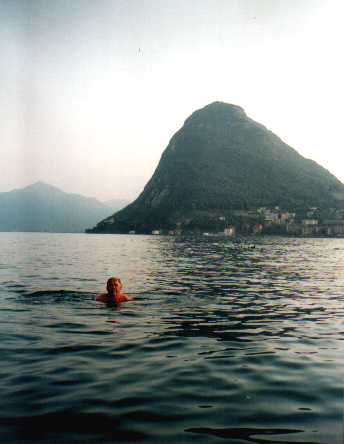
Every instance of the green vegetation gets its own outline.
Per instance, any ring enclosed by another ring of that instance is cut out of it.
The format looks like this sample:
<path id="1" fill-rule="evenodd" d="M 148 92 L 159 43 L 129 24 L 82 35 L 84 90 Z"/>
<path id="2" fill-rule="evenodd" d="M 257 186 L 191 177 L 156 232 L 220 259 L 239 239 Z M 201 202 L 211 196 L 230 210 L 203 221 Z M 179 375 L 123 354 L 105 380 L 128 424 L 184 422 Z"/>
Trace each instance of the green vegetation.
<path id="1" fill-rule="evenodd" d="M 132 230 L 145 233 L 155 229 L 174 229 L 179 228 L 193 231 L 198 230 L 217 229 L 219 217 L 233 218 L 232 214 L 233 210 L 246 210 L 262 207 L 273 207 L 278 206 L 283 210 L 296 211 L 308 207 L 329 208 L 337 205 L 336 196 L 343 194 L 344 185 L 326 170 L 311 160 L 305 159 L 295 150 L 283 142 L 275 135 L 260 124 L 247 117 L 242 108 L 219 102 L 215 102 L 194 113 L 185 121 L 184 125 L 172 138 L 163 154 L 155 172 L 142 193 L 133 203 L 97 225 L 91 232 L 113 232 L 126 233 Z"/>

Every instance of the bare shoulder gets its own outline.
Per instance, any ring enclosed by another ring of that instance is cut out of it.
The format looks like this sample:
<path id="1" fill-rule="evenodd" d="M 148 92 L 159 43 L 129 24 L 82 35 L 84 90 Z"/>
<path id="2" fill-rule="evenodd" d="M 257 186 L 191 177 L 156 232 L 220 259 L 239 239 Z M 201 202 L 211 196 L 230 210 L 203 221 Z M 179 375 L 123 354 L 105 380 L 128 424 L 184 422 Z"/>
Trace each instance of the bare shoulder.
<path id="1" fill-rule="evenodd" d="M 106 294 L 98 294 L 95 299 L 96 301 L 105 302 L 108 300 L 108 295 Z"/>
<path id="2" fill-rule="evenodd" d="M 121 294 L 122 301 L 130 301 L 134 300 L 134 298 L 126 294 Z"/>

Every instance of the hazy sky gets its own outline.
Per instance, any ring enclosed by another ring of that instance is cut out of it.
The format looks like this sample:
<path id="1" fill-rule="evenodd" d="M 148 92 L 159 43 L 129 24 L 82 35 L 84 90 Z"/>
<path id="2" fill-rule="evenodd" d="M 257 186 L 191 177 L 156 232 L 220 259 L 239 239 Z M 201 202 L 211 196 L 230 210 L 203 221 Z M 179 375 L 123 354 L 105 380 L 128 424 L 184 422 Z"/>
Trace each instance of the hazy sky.
<path id="1" fill-rule="evenodd" d="M 306 157 L 314 159 L 344 181 L 344 156 L 342 121 L 344 97 L 343 78 L 344 4 L 341 0 L 54 0 L 0 0 L 0 136 L 1 158 L 0 191 L 7 191 L 41 180 L 69 191 L 103 199 L 136 197 L 150 178 L 169 140 L 193 111 L 217 99 L 242 106 L 248 115 L 266 126 Z"/>

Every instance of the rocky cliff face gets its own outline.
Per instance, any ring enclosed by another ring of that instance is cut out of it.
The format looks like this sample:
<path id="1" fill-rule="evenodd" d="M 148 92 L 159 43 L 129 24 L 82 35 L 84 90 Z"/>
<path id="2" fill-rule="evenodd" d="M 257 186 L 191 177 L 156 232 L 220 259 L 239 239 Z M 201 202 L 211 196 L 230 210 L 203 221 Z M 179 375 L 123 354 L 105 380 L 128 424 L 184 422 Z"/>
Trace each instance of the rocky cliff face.
<path id="1" fill-rule="evenodd" d="M 243 109 L 238 106 L 215 102 L 193 113 L 185 122 L 183 126 L 173 137 L 163 153 L 157 169 L 139 197 L 131 204 L 111 217 L 100 222 L 92 231 L 97 232 L 149 232 L 154 229 L 173 229 L 177 227 L 198 227 L 203 219 L 229 213 L 233 210 L 256 208 L 262 206 L 272 207 L 277 205 L 284 209 L 289 210 L 310 206 L 324 207 L 336 205 L 335 194 L 343 190 L 343 185 L 331 174 L 313 161 L 304 158 L 295 150 L 281 141 L 277 136 L 258 123 L 247 117 Z"/>

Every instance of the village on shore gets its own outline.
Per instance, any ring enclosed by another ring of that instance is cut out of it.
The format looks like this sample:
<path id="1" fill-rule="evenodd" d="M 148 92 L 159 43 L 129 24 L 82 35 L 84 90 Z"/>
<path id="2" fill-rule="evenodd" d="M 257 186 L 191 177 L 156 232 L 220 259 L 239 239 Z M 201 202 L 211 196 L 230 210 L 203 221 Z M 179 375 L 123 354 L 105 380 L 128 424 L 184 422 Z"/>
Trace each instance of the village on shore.
<path id="1" fill-rule="evenodd" d="M 274 209 L 263 207 L 250 210 L 233 210 L 230 217 L 222 216 L 217 217 L 223 226 L 223 230 L 211 230 L 204 232 L 196 229 L 196 233 L 207 235 L 213 234 L 224 235 L 231 237 L 235 237 L 238 235 L 283 235 L 309 237 L 344 237 L 344 209 L 331 208 L 326 210 L 314 207 L 295 212 L 281 211 L 277 205 Z M 186 233 L 177 223 L 177 228 L 173 230 L 154 229 L 151 234 L 156 235 L 180 235 Z M 129 234 L 137 234 L 133 229 Z"/>

